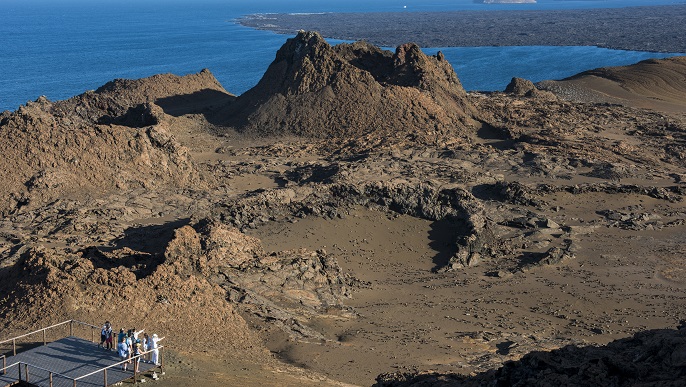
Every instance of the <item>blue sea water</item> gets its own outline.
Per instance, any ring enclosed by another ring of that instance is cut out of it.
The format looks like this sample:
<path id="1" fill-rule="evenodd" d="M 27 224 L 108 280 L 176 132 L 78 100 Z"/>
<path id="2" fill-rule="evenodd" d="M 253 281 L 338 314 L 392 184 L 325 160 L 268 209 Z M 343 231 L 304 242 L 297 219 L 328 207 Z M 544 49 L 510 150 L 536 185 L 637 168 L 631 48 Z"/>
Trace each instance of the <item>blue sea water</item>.
<path id="1" fill-rule="evenodd" d="M 98 87 L 114 78 L 138 78 L 166 72 L 183 75 L 209 68 L 228 91 L 239 95 L 256 84 L 288 36 L 243 27 L 235 23 L 235 19 L 248 13 L 285 12 L 329 12 L 436 11 L 470 9 L 566 9 L 671 4 L 683 4 L 685 0 L 539 0 L 537 4 L 503 5 L 476 4 L 471 0 L 380 0 L 376 1 L 266 0 L 241 1 L 235 0 L 68 0 L 57 1 L 37 0 L 0 0 L 0 110 L 14 110 L 23 103 L 43 95 L 52 100 L 64 99 Z M 593 47 L 498 47 L 440 48 L 455 68 L 465 88 L 469 90 L 502 90 L 513 76 L 535 80 L 563 78 L 591 68 L 630 64 L 645 59 L 676 55 L 601 49 Z M 434 54 L 439 49 L 427 49 L 427 53 Z"/>

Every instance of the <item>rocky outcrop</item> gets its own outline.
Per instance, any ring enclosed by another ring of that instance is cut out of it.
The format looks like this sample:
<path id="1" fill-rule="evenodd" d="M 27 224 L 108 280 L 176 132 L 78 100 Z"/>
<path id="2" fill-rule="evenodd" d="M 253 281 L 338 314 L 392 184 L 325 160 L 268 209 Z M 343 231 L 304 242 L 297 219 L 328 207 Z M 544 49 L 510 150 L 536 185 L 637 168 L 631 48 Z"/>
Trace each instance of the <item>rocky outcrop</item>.
<path id="1" fill-rule="evenodd" d="M 381 133 L 426 133 L 449 132 L 469 136 L 475 112 L 466 99 L 466 94 L 452 68 L 440 53 L 434 57 L 428 57 L 414 44 L 401 45 L 394 54 L 364 42 L 331 46 L 316 32 L 301 32 L 283 45 L 258 85 L 242 95 L 221 113 L 219 120 L 242 131 L 263 134 L 292 134 L 316 137 L 339 137 L 356 136 L 374 131 Z"/>
<path id="2" fill-rule="evenodd" d="M 44 326 L 70 319 L 85 321 L 101 321 L 105 315 L 119 326 L 144 326 L 147 332 L 156 332 L 167 336 L 165 343 L 177 348 L 186 347 L 189 340 L 206 350 L 224 350 L 227 345 L 238 352 L 261 345 L 231 302 L 226 301 L 226 292 L 219 286 L 196 274 L 197 263 L 178 255 L 194 248 L 192 229 L 181 228 L 165 254 L 149 253 L 128 248 L 109 249 L 91 248 L 71 252 L 42 246 L 28 247 L 16 253 L 20 257 L 15 265 L 0 269 L 0 290 L 4 296 L 0 303 L 0 319 L 4 324 L 19 321 L 28 329 L 34 324 Z"/>
<path id="3" fill-rule="evenodd" d="M 79 196 L 98 195 L 104 192 L 142 187 L 148 189 L 171 185 L 180 187 L 199 182 L 198 175 L 187 150 L 177 142 L 164 118 L 165 112 L 155 102 L 167 107 L 184 107 L 183 101 L 172 101 L 196 93 L 205 93 L 209 90 L 220 95 L 227 95 L 208 70 L 200 73 L 181 77 L 168 74 L 137 80 L 115 80 L 98 89 L 67 100 L 53 103 L 42 97 L 21 107 L 14 113 L 5 113 L 0 120 L 0 151 L 3 155 L 0 165 L 0 212 L 7 213 L 29 205 L 34 208 L 66 194 Z"/>
<path id="4" fill-rule="evenodd" d="M 534 97 L 546 99 L 556 99 L 555 95 L 548 91 L 539 90 L 534 83 L 528 80 L 521 78 L 513 77 L 510 83 L 505 87 L 505 93 L 513 94 L 513 95 L 521 97 Z"/>
<path id="5" fill-rule="evenodd" d="M 432 220 L 446 220 L 463 223 L 464 234 L 455 236 L 457 250 L 455 254 L 441 270 L 448 271 L 478 265 L 482 259 L 492 258 L 497 250 L 497 240 L 494 236 L 483 206 L 472 194 L 458 187 L 444 187 L 438 188 L 430 183 L 408 184 L 404 182 L 374 182 L 358 187 L 348 187 L 340 192 L 336 187 L 337 195 L 348 197 L 357 197 L 363 201 L 375 203 L 383 206 L 392 211 Z"/>
<path id="6" fill-rule="evenodd" d="M 513 94 L 520 96 L 526 95 L 534 90 L 536 90 L 536 86 L 531 81 L 521 78 L 513 77 L 510 83 L 506 87 L 505 92 Z"/>
<path id="7" fill-rule="evenodd" d="M 342 301 L 350 296 L 354 280 L 342 272 L 335 259 L 322 250 L 314 252 L 303 249 L 266 254 L 259 240 L 244 234 L 237 229 L 213 220 L 207 219 L 197 223 L 194 227 L 186 226 L 177 229 L 165 252 L 166 263 L 175 268 L 175 273 L 182 276 L 194 276 L 207 279 L 211 283 L 221 286 L 226 292 L 226 298 L 240 310 L 255 318 L 275 324 L 295 339 L 324 339 L 322 335 L 306 325 L 309 318 L 336 310 L 347 310 Z"/>
<path id="8" fill-rule="evenodd" d="M 110 123 L 122 120 L 124 115 L 135 115 L 140 105 L 155 104 L 172 113 L 178 112 L 186 104 L 198 104 L 205 105 L 207 99 L 231 100 L 236 97 L 226 91 L 209 70 L 205 69 L 198 73 L 181 76 L 170 74 L 159 74 L 146 78 L 130 80 L 126 79 L 116 79 L 105 84 L 94 91 L 90 91 L 66 101 L 59 102 L 55 114 L 73 115 L 75 113 L 86 116 L 93 122 Z"/>
<path id="9" fill-rule="evenodd" d="M 226 203 L 217 206 L 215 214 L 218 218 L 239 228 L 253 228 L 270 221 L 291 219 L 299 217 L 314 216 L 329 218 L 339 217 L 354 206 L 375 206 L 381 209 L 431 220 L 445 220 L 462 225 L 463 232 L 455 236 L 456 253 L 441 270 L 446 271 L 477 265 L 481 260 L 493 258 L 497 253 L 500 243 L 495 236 L 482 204 L 469 192 L 459 187 L 438 187 L 431 182 L 399 180 L 395 181 L 373 181 L 354 183 L 339 181 L 335 178 L 336 182 L 328 185 L 295 187 L 269 191 Z M 270 208 L 269 216 L 265 216 L 263 209 Z"/>
<path id="10" fill-rule="evenodd" d="M 154 313 L 156 322 L 148 323 L 176 336 L 172 341 L 182 345 L 187 337 L 210 348 L 217 348 L 242 339 L 252 339 L 242 318 L 234 313 L 240 311 L 256 318 L 274 323 L 295 339 L 323 339 L 320 333 L 306 325 L 309 318 L 335 311 L 352 315 L 343 304 L 343 300 L 350 297 L 354 278 L 344 274 L 335 259 L 322 250 L 314 252 L 303 249 L 270 253 L 264 251 L 259 240 L 210 218 L 174 229 L 172 238 L 160 250 L 142 251 L 128 247 L 114 248 L 90 247 L 73 253 L 39 246 L 27 247 L 16 253 L 15 264 L 0 269 L 0 289 L 6 297 L 0 300 L 0 316 L 5 322 L 17 318 L 24 319 L 30 311 L 39 311 L 42 321 L 57 321 L 68 316 L 92 316 L 101 312 L 99 304 L 114 308 L 136 309 L 136 313 L 128 313 L 125 320 L 118 318 L 117 324 L 133 321 L 144 322 L 148 313 Z M 161 321 L 182 321 L 192 319 L 194 328 L 205 326 L 206 331 L 183 332 L 187 328 L 170 326 Z M 211 333 L 227 325 L 216 325 L 220 321 L 231 327 L 227 332 Z M 249 345 L 248 341 L 235 345 L 238 349 Z M 53 305 L 63 305 L 62 310 L 56 310 Z"/>

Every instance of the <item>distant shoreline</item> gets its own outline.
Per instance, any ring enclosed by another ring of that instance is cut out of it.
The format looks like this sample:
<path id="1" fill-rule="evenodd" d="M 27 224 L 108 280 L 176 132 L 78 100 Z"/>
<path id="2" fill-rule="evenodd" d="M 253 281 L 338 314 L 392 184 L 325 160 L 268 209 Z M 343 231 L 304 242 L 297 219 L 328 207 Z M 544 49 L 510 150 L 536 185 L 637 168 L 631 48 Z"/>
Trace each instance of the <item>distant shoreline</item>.
<path id="1" fill-rule="evenodd" d="M 239 19 L 237 23 L 249 27 L 284 34 L 294 34 L 298 29 L 319 31 L 324 37 L 345 40 L 366 40 L 376 45 L 393 47 L 408 42 L 414 42 L 423 47 L 535 46 L 594 46 L 613 49 L 674 53 L 686 53 L 686 4 L 641 7 L 571 10 L 546 10 L 410 12 L 291 14 L 252 14 Z"/>

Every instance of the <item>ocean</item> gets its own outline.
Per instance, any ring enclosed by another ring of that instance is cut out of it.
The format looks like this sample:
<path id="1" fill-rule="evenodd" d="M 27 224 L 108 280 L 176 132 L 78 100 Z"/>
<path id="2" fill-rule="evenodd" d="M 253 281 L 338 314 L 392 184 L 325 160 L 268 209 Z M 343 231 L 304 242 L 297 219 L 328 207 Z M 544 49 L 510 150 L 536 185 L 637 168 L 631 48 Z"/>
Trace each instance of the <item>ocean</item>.
<path id="1" fill-rule="evenodd" d="M 388 12 L 437 11 L 471 9 L 568 9 L 673 4 L 683 4 L 685 0 L 539 0 L 537 4 L 501 5 L 476 4 L 471 0 L 381 0 L 377 1 L 267 0 L 240 1 L 230 0 L 60 0 L 0 0 L 0 34 L 2 45 L 0 57 L 0 111 L 17 109 L 20 105 L 44 95 L 51 100 L 60 100 L 94 89 L 115 78 L 140 78 L 160 73 L 189 74 L 208 68 L 229 92 L 239 95 L 255 85 L 275 56 L 277 50 L 289 36 L 254 30 L 237 24 L 235 20 L 244 14 L 279 12 Z M 603 49 L 592 47 L 478 47 L 462 48 L 450 47 L 426 49 L 429 54 L 442 50 L 467 90 L 502 90 L 514 75 L 534 81 L 564 78 L 592 68 L 630 64 L 645 59 L 677 55 Z"/>

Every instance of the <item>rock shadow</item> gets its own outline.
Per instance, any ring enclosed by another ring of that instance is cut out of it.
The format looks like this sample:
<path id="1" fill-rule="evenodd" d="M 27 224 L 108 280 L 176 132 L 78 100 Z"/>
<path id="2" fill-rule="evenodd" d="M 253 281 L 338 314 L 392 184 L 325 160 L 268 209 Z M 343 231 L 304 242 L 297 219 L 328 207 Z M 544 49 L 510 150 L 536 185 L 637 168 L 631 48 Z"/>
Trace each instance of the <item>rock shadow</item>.
<path id="1" fill-rule="evenodd" d="M 166 247 L 173 237 L 175 230 L 190 223 L 190 218 L 184 218 L 161 224 L 156 224 L 143 226 L 131 227 L 125 230 L 123 236 L 115 242 L 113 246 L 99 248 L 103 251 L 110 252 L 121 249 L 126 248 L 136 251 L 155 255 L 164 254 Z"/>
<path id="2" fill-rule="evenodd" d="M 501 184 L 493 184 L 487 183 L 485 184 L 479 184 L 474 186 L 471 191 L 472 195 L 478 199 L 486 201 L 503 201 L 503 193 L 502 195 L 503 187 Z"/>
<path id="3" fill-rule="evenodd" d="M 289 180 L 279 175 L 277 175 L 273 177 L 274 182 L 279 188 L 283 188 L 287 186 L 289 182 Z"/>
<path id="4" fill-rule="evenodd" d="M 546 258 L 550 255 L 545 252 L 523 252 L 518 261 L 517 265 L 516 270 L 524 270 L 530 268 L 534 266 L 538 266 L 542 264 L 545 258 Z"/>
<path id="5" fill-rule="evenodd" d="M 205 118 L 209 122 L 216 125 L 221 124 L 216 118 L 215 112 L 234 101 L 237 97 L 214 89 L 204 89 L 190 94 L 177 95 L 168 97 L 160 98 L 155 101 L 155 104 L 161 107 L 166 114 L 177 117 L 189 114 L 203 114 Z"/>
<path id="6" fill-rule="evenodd" d="M 16 263 L 0 268 L 0 292 L 3 296 L 0 300 L 0 305 L 8 301 L 5 295 L 16 294 L 23 294 L 21 288 L 17 287 L 17 283 L 19 282 L 23 275 L 20 265 Z M 10 323 L 4 313 L 0 313 L 0 330 Z M 0 346 L 0 356 L 3 355 L 4 347 Z M 43 277 L 39 278 L 42 282 Z M 10 347 L 11 343 L 9 343 Z"/>
<path id="7" fill-rule="evenodd" d="M 434 372 L 393 373 L 383 374 L 377 377 L 374 387 L 401 386 L 516 386 L 523 385 L 548 386 L 561 385 L 578 386 L 682 386 L 686 380 L 686 370 L 681 359 L 685 356 L 684 343 L 686 339 L 686 330 L 683 325 L 676 329 L 658 329 L 639 332 L 632 337 L 619 339 L 602 346 L 588 346 L 570 345 L 550 351 L 532 351 L 515 361 L 508 361 L 502 367 L 472 376 L 461 375 L 456 373 L 441 374 Z M 514 345 L 510 340 L 497 345 L 499 354 Z"/>
<path id="8" fill-rule="evenodd" d="M 516 344 L 515 342 L 508 340 L 500 343 L 496 344 L 497 352 L 497 354 L 502 355 L 508 355 L 510 351 Z"/>
<path id="9" fill-rule="evenodd" d="M 298 184 L 317 183 L 331 183 L 333 182 L 332 178 L 338 174 L 340 170 L 339 165 L 335 164 L 330 165 L 309 165 L 301 167 L 297 167 L 286 172 L 285 176 L 287 180 L 292 181 Z"/>
<path id="10" fill-rule="evenodd" d="M 140 104 L 129 108 L 128 108 L 126 112 L 118 116 L 104 115 L 97 120 L 98 124 L 105 125 L 110 125 L 112 124 L 134 128 L 143 128 L 147 126 L 156 125 L 159 121 L 152 112 L 149 105 L 145 104 Z"/>
<path id="11" fill-rule="evenodd" d="M 429 238 L 431 241 L 429 245 L 436 253 L 432 259 L 434 266 L 433 271 L 436 271 L 448 265 L 450 260 L 458 252 L 458 245 L 457 243 L 459 236 L 465 234 L 465 228 L 459 221 L 444 219 L 435 221 L 430 225 Z"/>
<path id="12" fill-rule="evenodd" d="M 159 225 L 153 225 L 130 228 L 124 231 L 124 236 L 117 241 L 113 246 L 101 247 L 92 247 L 82 250 L 83 256 L 92 262 L 94 267 L 110 270 L 116 267 L 124 266 L 133 272 L 138 280 L 153 273 L 158 266 L 164 262 L 164 254 L 167 246 L 174 236 L 174 231 L 179 228 L 190 223 L 190 219 L 185 218 Z"/>
<path id="13" fill-rule="evenodd" d="M 81 250 L 82 256 L 90 261 L 95 269 L 100 269 L 111 270 L 118 267 L 124 267 L 131 271 L 135 275 L 137 280 L 144 278 L 153 273 L 158 266 L 164 261 L 163 255 L 150 254 L 130 251 L 127 251 L 123 254 L 109 254 L 96 247 L 91 247 Z"/>
<path id="14" fill-rule="evenodd" d="M 482 123 L 481 127 L 476 133 L 479 138 L 483 140 L 487 144 L 497 149 L 502 150 L 513 149 L 515 142 L 511 137 L 509 133 L 506 129 L 500 128 L 495 127 L 487 123 Z"/>

